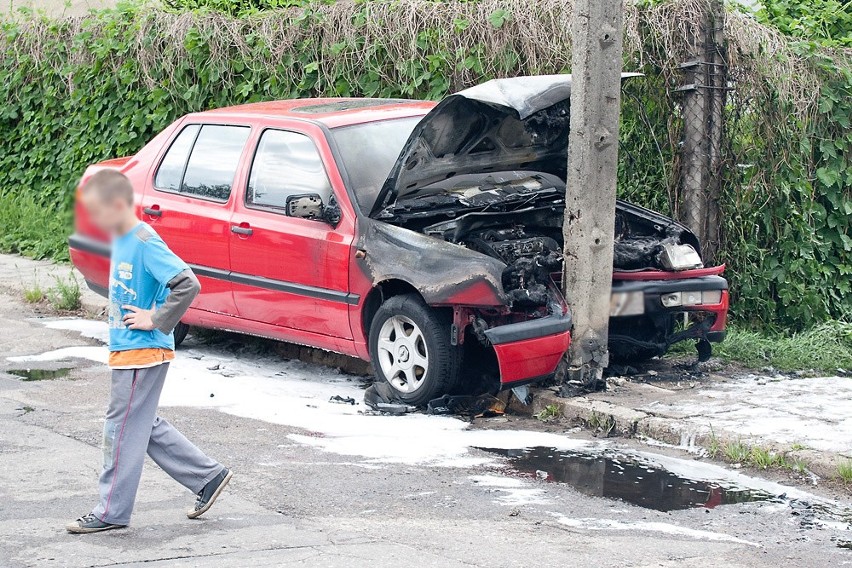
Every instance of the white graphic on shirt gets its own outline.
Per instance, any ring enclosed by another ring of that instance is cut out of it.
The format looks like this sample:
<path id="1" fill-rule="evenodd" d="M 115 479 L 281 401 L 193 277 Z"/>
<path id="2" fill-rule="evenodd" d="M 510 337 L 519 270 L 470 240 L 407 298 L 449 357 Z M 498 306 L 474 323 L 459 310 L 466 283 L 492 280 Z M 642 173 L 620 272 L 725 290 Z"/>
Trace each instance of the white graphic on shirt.
<path id="1" fill-rule="evenodd" d="M 131 280 L 132 276 L 133 264 L 126 262 L 120 262 L 117 268 L 118 278 L 125 280 Z"/>
<path id="2" fill-rule="evenodd" d="M 110 285 L 108 322 L 109 328 L 122 329 L 126 327 L 122 320 L 123 316 L 126 314 L 126 310 L 121 309 L 123 305 L 134 305 L 137 297 L 136 291 L 129 287 L 119 280 L 114 278 L 110 278 Z M 122 278 L 120 269 L 122 264 L 127 264 L 122 262 L 119 266 L 119 277 Z"/>

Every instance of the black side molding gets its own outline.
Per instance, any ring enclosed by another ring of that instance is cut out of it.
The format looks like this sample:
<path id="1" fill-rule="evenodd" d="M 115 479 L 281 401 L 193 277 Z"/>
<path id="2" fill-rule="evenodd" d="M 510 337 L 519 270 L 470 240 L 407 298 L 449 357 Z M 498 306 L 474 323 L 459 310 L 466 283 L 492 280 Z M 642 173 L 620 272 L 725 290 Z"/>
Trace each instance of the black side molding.
<path id="1" fill-rule="evenodd" d="M 70 236 L 68 240 L 69 247 L 71 248 L 109 258 L 111 249 L 110 244 L 106 242 L 97 240 L 87 236 L 81 235 L 75 233 Z"/>
<path id="2" fill-rule="evenodd" d="M 92 291 L 105 298 L 109 298 L 109 292 L 107 288 L 99 285 L 87 279 L 85 282 L 88 288 Z"/>
<path id="3" fill-rule="evenodd" d="M 360 299 L 360 295 L 347 292 L 310 286 L 235 272 L 200 265 L 188 264 L 196 275 L 253 286 L 260 288 L 288 293 L 334 302 L 344 303 L 350 305 L 357 305 Z M 81 235 L 76 234 L 69 236 L 69 247 L 108 258 L 110 257 L 110 244 Z M 87 282 L 90 288 L 102 295 L 107 295 L 99 290 L 95 289 L 91 283 Z"/>

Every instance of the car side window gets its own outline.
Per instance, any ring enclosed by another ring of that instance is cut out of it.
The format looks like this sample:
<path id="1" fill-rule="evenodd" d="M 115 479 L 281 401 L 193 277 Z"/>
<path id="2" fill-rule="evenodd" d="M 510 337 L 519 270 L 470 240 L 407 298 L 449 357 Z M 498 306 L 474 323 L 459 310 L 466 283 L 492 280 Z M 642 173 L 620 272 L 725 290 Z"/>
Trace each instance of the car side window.
<path id="1" fill-rule="evenodd" d="M 230 194 L 235 175 L 243 149 L 250 133 L 250 127 L 222 125 L 204 125 L 198 135 L 189 158 L 180 188 L 180 192 L 218 200 L 227 200 Z"/>
<path id="2" fill-rule="evenodd" d="M 287 203 L 287 198 L 296 195 L 315 194 L 319 195 L 324 204 L 328 204 L 333 191 L 316 145 L 308 136 L 293 132 L 277 130 L 267 130 L 261 136 L 253 162 L 245 201 L 249 205 L 285 210 Z"/>
<path id="3" fill-rule="evenodd" d="M 180 187 L 188 157 L 200 129 L 200 125 L 194 124 L 185 127 L 180 133 L 169 148 L 160 165 L 155 176 L 154 185 L 157 188 L 172 191 L 178 191 Z"/>
<path id="4" fill-rule="evenodd" d="M 154 185 L 157 189 L 195 195 L 209 199 L 226 201 L 229 197 L 240 158 L 251 129 L 246 126 L 218 125 L 196 125 L 186 126 L 175 139 L 161 162 L 154 179 Z"/>

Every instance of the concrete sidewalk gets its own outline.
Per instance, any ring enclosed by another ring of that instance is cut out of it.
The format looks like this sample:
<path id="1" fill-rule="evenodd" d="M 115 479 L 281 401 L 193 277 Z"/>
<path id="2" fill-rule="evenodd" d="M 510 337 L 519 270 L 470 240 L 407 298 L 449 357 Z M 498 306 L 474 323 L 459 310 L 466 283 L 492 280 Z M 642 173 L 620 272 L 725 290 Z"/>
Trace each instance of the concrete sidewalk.
<path id="1" fill-rule="evenodd" d="M 107 303 L 106 299 L 88 289 L 81 273 L 69 264 L 59 264 L 49 261 L 38 261 L 16 255 L 0 254 L 0 290 L 4 290 L 21 295 L 25 289 L 31 289 L 37 285 L 45 292 L 56 285 L 56 278 L 67 282 L 71 277 L 80 285 L 82 310 L 94 316 L 105 313 Z"/>
<path id="2" fill-rule="evenodd" d="M 685 376 L 683 380 L 672 380 L 672 376 L 646 375 L 631 379 L 619 378 L 609 379 L 607 391 L 571 398 L 561 398 L 550 389 L 534 389 L 532 405 L 524 407 L 516 403 L 511 408 L 533 415 L 554 404 L 562 416 L 595 429 L 610 431 L 610 435 L 637 436 L 688 448 L 705 449 L 739 443 L 785 454 L 789 461 L 799 460 L 820 478 L 836 478 L 838 464 L 852 459 L 852 415 L 849 411 L 849 402 L 852 398 L 852 377 L 822 377 L 768 376 L 746 373 L 729 376 L 717 373 L 708 373 L 701 377 Z"/>

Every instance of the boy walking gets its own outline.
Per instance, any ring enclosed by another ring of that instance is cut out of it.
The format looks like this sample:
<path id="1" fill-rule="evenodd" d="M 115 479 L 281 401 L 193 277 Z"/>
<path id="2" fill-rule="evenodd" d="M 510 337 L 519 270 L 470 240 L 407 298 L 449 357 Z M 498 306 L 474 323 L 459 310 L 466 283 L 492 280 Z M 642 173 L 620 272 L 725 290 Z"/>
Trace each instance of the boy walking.
<path id="1" fill-rule="evenodd" d="M 174 358 L 173 330 L 200 290 L 198 281 L 188 266 L 171 251 L 150 226 L 140 221 L 134 214 L 132 183 L 122 174 L 113 170 L 102 170 L 92 176 L 82 189 L 81 201 L 95 226 L 113 236 L 109 285 L 109 365 L 112 370 L 111 395 L 104 426 L 103 449 L 103 468 L 99 481 L 100 500 L 94 510 L 65 527 L 72 533 L 90 533 L 125 527 L 129 524 L 146 453 L 169 475 L 197 495 L 195 506 L 186 513 L 189 518 L 196 518 L 208 510 L 232 477 L 232 472 L 203 453 L 165 420 L 157 416 L 157 407 L 170 361 Z"/>

